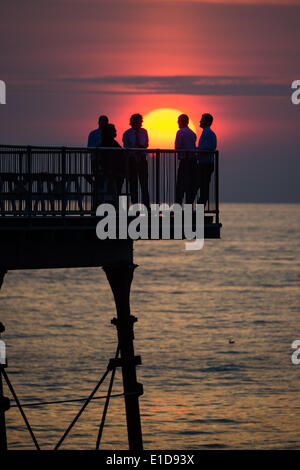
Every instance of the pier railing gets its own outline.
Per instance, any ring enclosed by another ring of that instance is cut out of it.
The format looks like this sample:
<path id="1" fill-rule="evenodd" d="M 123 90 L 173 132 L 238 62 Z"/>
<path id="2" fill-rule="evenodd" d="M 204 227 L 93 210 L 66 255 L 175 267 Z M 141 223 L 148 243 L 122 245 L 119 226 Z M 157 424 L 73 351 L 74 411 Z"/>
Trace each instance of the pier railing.
<path id="1" fill-rule="evenodd" d="M 62 216 L 86 216 L 95 214 L 95 202 L 111 202 L 118 194 L 127 195 L 130 203 L 130 167 L 129 160 L 142 151 L 146 156 L 148 167 L 148 184 L 150 203 L 163 204 L 161 203 L 173 204 L 176 200 L 176 187 L 179 163 L 179 156 L 201 160 L 202 156 L 207 156 L 207 152 L 195 151 L 178 151 L 167 149 L 142 149 L 100 148 L 96 149 L 84 148 L 16 146 L 2 146 L 0 148 L 0 216 L 30 217 L 45 216 L 51 217 Z M 205 207 L 205 213 L 213 216 L 217 224 L 219 220 L 219 205 L 218 180 L 219 176 L 218 157 L 218 151 L 209 153 L 214 162 L 214 169 L 211 178 L 208 202 Z M 124 161 L 121 185 L 117 192 L 115 186 L 110 184 L 111 170 L 106 173 L 105 167 L 99 177 L 99 167 L 95 172 L 95 162 L 101 155 L 111 159 L 115 154 Z M 138 194 L 138 202 L 142 202 L 141 189 L 139 185 Z M 198 201 L 200 193 L 199 188 L 194 203 Z"/>

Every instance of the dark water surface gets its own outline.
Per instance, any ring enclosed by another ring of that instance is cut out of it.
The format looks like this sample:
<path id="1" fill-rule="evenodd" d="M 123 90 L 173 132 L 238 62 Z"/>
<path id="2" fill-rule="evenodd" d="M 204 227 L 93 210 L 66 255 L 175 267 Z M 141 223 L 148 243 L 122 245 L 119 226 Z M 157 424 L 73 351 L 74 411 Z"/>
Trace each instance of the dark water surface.
<path id="1" fill-rule="evenodd" d="M 222 240 L 206 241 L 203 251 L 186 252 L 182 241 L 142 241 L 135 243 L 135 261 L 139 266 L 135 273 L 132 291 L 132 312 L 139 320 L 135 327 L 135 351 L 142 356 L 143 364 L 138 370 L 138 380 L 144 384 L 145 393 L 140 401 L 145 449 L 202 449 L 206 448 L 273 449 L 300 449 L 300 367 L 291 363 L 291 343 L 300 337 L 299 311 L 300 307 L 300 205 L 250 205 L 224 204 L 221 208 L 223 225 Z M 100 378 L 116 349 L 116 331 L 109 321 L 116 314 L 112 295 L 102 269 L 85 269 L 22 271 L 8 272 L 1 293 L 0 318 L 5 324 L 9 363 L 8 373 L 22 402 L 86 397 Z M 42 448 L 51 449 L 79 409 L 79 403 L 25 409 Z M 102 400 L 91 403 L 62 448 L 69 449 L 94 449 L 103 404 Z M 103 449 L 127 449 L 127 441 L 123 398 L 112 398 L 103 437 Z M 32 445 L 17 410 L 13 408 L 7 414 L 9 449 L 30 449 Z M 118 370 L 113 393 L 122 392 L 121 374 Z M 106 385 L 97 395 L 105 395 Z"/>

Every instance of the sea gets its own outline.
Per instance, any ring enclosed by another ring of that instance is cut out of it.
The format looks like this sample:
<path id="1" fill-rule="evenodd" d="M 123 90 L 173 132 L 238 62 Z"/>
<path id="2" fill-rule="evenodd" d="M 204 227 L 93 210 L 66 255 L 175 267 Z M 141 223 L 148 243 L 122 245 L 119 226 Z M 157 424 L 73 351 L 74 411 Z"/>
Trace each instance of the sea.
<path id="1" fill-rule="evenodd" d="M 151 450 L 236 449 L 300 449 L 300 364 L 292 363 L 293 342 L 300 339 L 300 204 L 221 204 L 222 236 L 220 240 L 206 240 L 202 251 L 186 251 L 184 241 L 138 241 L 134 243 L 134 261 L 140 266 L 135 270 L 131 296 L 132 314 L 138 318 L 135 328 L 135 353 L 142 356 L 142 364 L 137 368 L 138 381 L 143 384 L 144 393 L 140 398 L 140 407 L 144 447 Z M 8 361 L 7 373 L 22 404 L 87 398 L 105 372 L 110 357 L 114 357 L 117 344 L 116 328 L 110 323 L 115 314 L 113 297 L 102 268 L 77 269 L 10 271 L 6 276 L 0 295 L 0 320 L 7 326 L 3 338 L 6 342 Z M 82 402 L 23 407 L 41 448 L 46 450 L 53 449 L 81 407 Z M 62 444 L 61 449 L 95 449 L 96 442 L 109 382 L 107 378 L 70 433 Z M 117 369 L 100 449 L 115 450 L 128 449 L 121 371 Z M 6 414 L 8 449 L 35 449 L 17 407 L 13 406 Z M 12 396 L 4 384 L 5 396 Z"/>

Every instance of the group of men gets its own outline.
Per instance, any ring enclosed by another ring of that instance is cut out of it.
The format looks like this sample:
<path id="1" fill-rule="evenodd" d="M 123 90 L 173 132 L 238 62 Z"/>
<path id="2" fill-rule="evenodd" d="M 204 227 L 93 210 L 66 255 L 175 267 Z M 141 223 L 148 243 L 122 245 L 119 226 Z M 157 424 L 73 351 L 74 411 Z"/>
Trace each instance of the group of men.
<path id="1" fill-rule="evenodd" d="M 189 117 L 185 114 L 181 114 L 178 118 L 179 129 L 176 135 L 175 148 L 178 152 L 179 163 L 176 186 L 176 203 L 182 204 L 185 195 L 185 203 L 193 203 L 200 188 L 200 196 L 198 203 L 206 205 L 209 198 L 209 187 L 211 176 L 214 170 L 214 152 L 217 146 L 216 134 L 210 129 L 214 119 L 211 114 L 204 113 L 200 121 L 202 132 L 196 147 L 196 135 L 189 127 Z M 138 182 L 140 183 L 142 198 L 142 202 L 146 207 L 150 207 L 148 185 L 148 165 L 145 151 L 128 151 L 128 169 L 131 200 L 133 204 L 138 202 Z M 90 132 L 88 139 L 88 147 L 98 148 L 103 147 L 121 147 L 115 139 L 117 134 L 114 124 L 110 124 L 107 116 L 101 115 L 98 121 L 98 128 Z M 123 133 L 123 148 L 128 149 L 147 149 L 149 142 L 147 130 L 142 127 L 143 119 L 142 114 L 133 114 L 130 118 L 130 128 Z M 119 155 L 114 155 L 112 151 L 110 157 L 106 160 L 111 170 L 121 174 L 122 170 L 122 162 Z M 118 190 L 121 191 L 123 180 L 120 176 L 117 182 Z"/>
<path id="2" fill-rule="evenodd" d="M 214 152 L 217 146 L 217 141 L 216 134 L 212 131 L 211 126 L 213 122 L 213 116 L 207 112 L 201 116 L 200 126 L 203 130 L 196 148 L 196 134 L 188 127 L 189 121 L 189 117 L 184 114 L 180 115 L 178 119 L 179 130 L 176 135 L 175 146 L 175 150 L 201 150 L 201 153 L 187 152 L 179 152 L 178 156 L 179 160 L 179 165 L 177 177 L 176 194 L 176 202 L 181 204 L 185 193 L 186 199 L 186 203 L 193 203 L 199 188 L 200 190 L 200 197 L 198 202 L 205 205 L 209 198 L 209 187 L 211 176 L 214 170 Z"/>

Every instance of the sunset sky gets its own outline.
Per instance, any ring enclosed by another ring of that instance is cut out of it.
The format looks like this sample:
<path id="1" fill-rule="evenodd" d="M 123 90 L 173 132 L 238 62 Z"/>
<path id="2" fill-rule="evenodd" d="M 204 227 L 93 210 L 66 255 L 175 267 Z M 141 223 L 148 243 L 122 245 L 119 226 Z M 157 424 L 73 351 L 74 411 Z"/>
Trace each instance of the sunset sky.
<path id="1" fill-rule="evenodd" d="M 218 1 L 143 0 L 137 1 L 117 0 L 10 0 L 0 5 L 0 79 L 5 81 L 7 86 L 7 105 L 0 105 L 0 143 L 42 145 L 86 145 L 88 132 L 96 127 L 98 114 L 107 114 L 117 128 L 119 143 L 128 124 L 130 113 L 139 112 L 144 115 L 158 108 L 175 108 L 189 114 L 200 135 L 199 122 L 202 113 L 209 112 L 215 116 L 214 129 L 218 136 L 221 164 L 221 199 L 225 201 L 300 202 L 300 107 L 291 103 L 291 83 L 300 77 L 300 1 Z"/>

